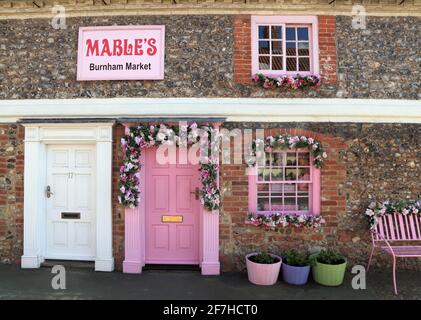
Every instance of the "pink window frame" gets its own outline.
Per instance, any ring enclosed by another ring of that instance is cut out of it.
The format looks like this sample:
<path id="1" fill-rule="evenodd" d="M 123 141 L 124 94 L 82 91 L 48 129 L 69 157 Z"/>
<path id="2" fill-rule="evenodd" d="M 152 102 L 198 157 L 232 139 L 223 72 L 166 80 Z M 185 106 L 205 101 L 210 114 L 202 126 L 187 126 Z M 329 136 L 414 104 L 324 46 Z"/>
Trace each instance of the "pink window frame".
<path id="1" fill-rule="evenodd" d="M 274 77 L 282 75 L 319 75 L 319 57 L 318 34 L 318 20 L 316 16 L 251 16 L 251 23 L 252 59 L 252 76 L 258 73 Z M 283 59 L 283 67 L 285 70 L 259 70 L 258 51 L 258 25 L 290 25 L 295 27 L 300 26 L 309 26 L 309 39 L 310 61 L 310 71 L 286 71 L 286 43 L 284 38 L 283 43 L 284 52 Z"/>
<path id="2" fill-rule="evenodd" d="M 257 185 L 259 184 L 257 180 L 258 165 L 257 164 L 253 167 L 249 168 L 248 190 L 249 200 L 248 204 L 249 208 L 249 212 L 262 214 L 264 215 L 268 215 L 272 213 L 295 214 L 316 215 L 320 215 L 321 209 L 321 199 L 320 194 L 321 186 L 320 173 L 320 169 L 315 167 L 312 163 L 313 163 L 313 158 L 310 153 L 310 177 L 311 175 L 310 182 L 311 180 L 309 191 L 309 211 L 278 211 L 274 210 L 270 211 L 257 211 Z M 297 182 L 292 180 L 293 181 L 289 181 L 277 182 L 281 184 L 295 182 Z M 299 149 L 295 150 L 291 150 L 289 151 L 308 152 L 308 150 L 302 150 Z"/>

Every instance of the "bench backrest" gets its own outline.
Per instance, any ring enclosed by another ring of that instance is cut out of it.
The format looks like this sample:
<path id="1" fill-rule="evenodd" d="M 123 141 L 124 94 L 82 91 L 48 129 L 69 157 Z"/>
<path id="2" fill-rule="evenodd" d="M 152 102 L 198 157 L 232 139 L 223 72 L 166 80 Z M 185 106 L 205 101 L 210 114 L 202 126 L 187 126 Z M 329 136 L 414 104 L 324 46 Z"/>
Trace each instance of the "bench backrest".
<path id="1" fill-rule="evenodd" d="M 421 240 L 421 216 L 414 214 L 402 215 L 404 214 L 391 214 L 380 217 L 375 229 L 379 233 L 374 235 L 374 240 L 382 240 L 383 236 L 387 240 L 396 241 L 403 240 Z M 382 236 L 381 238 L 379 234 Z"/>

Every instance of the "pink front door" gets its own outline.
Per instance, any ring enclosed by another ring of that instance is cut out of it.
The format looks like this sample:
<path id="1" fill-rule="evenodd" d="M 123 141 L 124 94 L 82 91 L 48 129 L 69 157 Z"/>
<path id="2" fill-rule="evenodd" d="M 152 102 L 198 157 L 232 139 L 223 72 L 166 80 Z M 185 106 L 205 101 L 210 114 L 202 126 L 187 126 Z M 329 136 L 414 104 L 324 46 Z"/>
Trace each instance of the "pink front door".
<path id="1" fill-rule="evenodd" d="M 146 236 L 146 249 L 145 262 L 152 264 L 199 264 L 199 232 L 200 202 L 196 197 L 195 192 L 200 186 L 198 165 L 186 164 L 169 164 L 161 165 L 156 160 L 156 149 L 144 149 L 145 165 L 144 169 L 146 180 L 144 198 L 146 202 L 145 226 Z"/>

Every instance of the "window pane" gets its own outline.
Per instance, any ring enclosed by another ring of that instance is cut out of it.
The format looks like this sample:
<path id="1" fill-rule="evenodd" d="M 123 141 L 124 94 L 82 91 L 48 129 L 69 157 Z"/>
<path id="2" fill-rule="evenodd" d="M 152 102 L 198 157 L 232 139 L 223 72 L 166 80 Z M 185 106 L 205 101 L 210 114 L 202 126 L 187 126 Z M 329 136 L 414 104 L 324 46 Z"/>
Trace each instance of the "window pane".
<path id="1" fill-rule="evenodd" d="M 258 198 L 257 203 L 257 210 L 260 211 L 266 211 L 270 210 L 269 202 L 269 198 Z"/>
<path id="2" fill-rule="evenodd" d="M 297 34 L 298 40 L 306 40 L 310 39 L 307 37 L 309 37 L 308 32 L 308 28 L 306 27 L 302 28 L 302 27 L 298 28 L 297 29 Z"/>
<path id="3" fill-rule="evenodd" d="M 272 32 L 271 37 L 272 35 L 272 39 L 282 39 L 282 26 L 272 26 L 271 28 Z"/>
<path id="4" fill-rule="evenodd" d="M 258 181 L 269 181 L 269 169 L 258 169 Z"/>
<path id="5" fill-rule="evenodd" d="M 290 196 L 291 197 L 295 197 L 296 195 L 296 184 L 284 184 L 284 196 L 286 197 Z"/>
<path id="6" fill-rule="evenodd" d="M 309 56 L 309 43 L 307 42 L 299 42 L 298 45 L 298 55 L 301 56 Z"/>
<path id="7" fill-rule="evenodd" d="M 305 152 L 301 152 L 299 153 L 298 154 L 298 165 L 303 166 L 309 166 L 310 164 L 310 158 L 309 153 Z"/>
<path id="8" fill-rule="evenodd" d="M 272 70 L 283 70 L 283 60 L 282 56 L 276 56 L 272 57 Z"/>
<path id="9" fill-rule="evenodd" d="M 299 168 L 298 171 L 298 180 L 307 181 L 311 180 L 310 179 L 310 168 Z"/>
<path id="10" fill-rule="evenodd" d="M 257 184 L 258 197 L 259 196 L 268 196 L 269 194 L 269 184 L 259 184 L 261 183 Z"/>
<path id="11" fill-rule="evenodd" d="M 259 39 L 269 39 L 269 26 L 260 26 L 258 27 L 259 35 Z"/>
<path id="12" fill-rule="evenodd" d="M 284 200 L 284 210 L 292 211 L 296 211 L 297 209 L 296 202 L 296 198 L 289 197 L 285 197 Z"/>
<path id="13" fill-rule="evenodd" d="M 272 54 L 281 55 L 283 54 L 282 43 L 282 41 L 272 41 Z"/>
<path id="14" fill-rule="evenodd" d="M 283 173 L 283 169 L 281 168 L 272 168 L 272 181 L 280 181 L 284 180 Z"/>
<path id="15" fill-rule="evenodd" d="M 286 63 L 287 71 L 297 71 L 296 60 L 296 58 L 287 58 L 286 61 L 287 65 Z"/>
<path id="16" fill-rule="evenodd" d="M 299 58 L 299 71 L 310 71 L 310 62 L 309 58 Z"/>
<path id="17" fill-rule="evenodd" d="M 286 29 L 286 40 L 296 40 L 295 31 L 296 28 L 288 27 Z"/>
<path id="18" fill-rule="evenodd" d="M 269 41 L 259 41 L 259 54 L 268 54 L 270 53 L 269 48 Z"/>
<path id="19" fill-rule="evenodd" d="M 281 198 L 272 198 L 271 201 L 271 210 L 274 211 L 282 211 L 283 209 L 283 199 Z"/>
<path id="20" fill-rule="evenodd" d="M 309 184 L 305 183 L 299 183 L 298 185 L 297 183 L 298 195 L 307 195 L 308 197 L 309 188 Z"/>
<path id="21" fill-rule="evenodd" d="M 296 171 L 298 171 L 294 168 L 287 168 L 285 173 L 285 180 L 294 181 L 298 180 L 297 179 Z"/>
<path id="22" fill-rule="evenodd" d="M 259 69 L 262 70 L 269 70 L 270 68 L 269 56 L 259 56 Z"/>
<path id="23" fill-rule="evenodd" d="M 283 184 L 271 184 L 271 196 L 274 197 L 281 197 L 283 196 L 282 193 Z"/>
<path id="24" fill-rule="evenodd" d="M 287 166 L 296 166 L 297 164 L 297 155 L 294 151 L 294 153 L 287 153 Z"/>
<path id="25" fill-rule="evenodd" d="M 273 152 L 272 155 L 272 166 L 282 166 L 283 164 L 283 153 L 275 152 Z"/>
<path id="26" fill-rule="evenodd" d="M 296 42 L 286 42 L 286 52 L 287 56 L 296 56 Z"/>
<path id="27" fill-rule="evenodd" d="M 309 209 L 309 198 L 305 197 L 301 198 L 298 198 L 298 210 L 303 211 L 308 211 Z"/>

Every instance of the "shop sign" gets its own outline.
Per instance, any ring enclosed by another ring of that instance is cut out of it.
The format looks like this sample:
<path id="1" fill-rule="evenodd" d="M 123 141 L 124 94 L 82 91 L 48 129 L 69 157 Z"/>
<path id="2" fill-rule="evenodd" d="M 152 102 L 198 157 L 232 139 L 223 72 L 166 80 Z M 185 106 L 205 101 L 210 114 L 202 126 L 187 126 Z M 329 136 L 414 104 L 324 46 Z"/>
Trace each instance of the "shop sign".
<path id="1" fill-rule="evenodd" d="M 105 80 L 156 80 L 164 78 L 165 25 L 146 25 L 142 26 L 117 26 L 95 27 L 79 27 L 77 75 L 77 80 L 82 81 Z"/>

